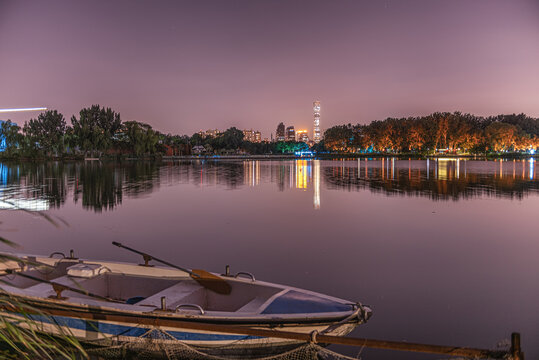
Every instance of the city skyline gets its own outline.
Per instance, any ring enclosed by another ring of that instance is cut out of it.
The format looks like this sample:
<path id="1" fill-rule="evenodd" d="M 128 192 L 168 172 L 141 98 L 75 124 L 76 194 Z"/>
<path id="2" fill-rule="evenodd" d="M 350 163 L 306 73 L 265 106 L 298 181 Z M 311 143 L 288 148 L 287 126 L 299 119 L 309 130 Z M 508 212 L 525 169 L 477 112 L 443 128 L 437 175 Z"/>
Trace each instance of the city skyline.
<path id="1" fill-rule="evenodd" d="M 218 2 L 200 3 L 166 2 L 157 7 L 150 3 L 122 2 L 73 3 L 68 1 L 38 2 L 16 2 L 0 0 L 0 75 L 3 85 L 0 89 L 1 108 L 43 106 L 60 110 L 68 119 L 83 107 L 98 103 L 121 113 L 122 119 L 145 122 L 164 133 L 194 134 L 202 128 L 257 128 L 264 134 L 273 133 L 279 120 L 306 129 L 312 129 L 312 102 L 315 98 L 324 104 L 324 129 L 343 123 L 366 123 L 391 117 L 421 116 L 438 111 L 459 111 L 485 116 L 520 112 L 539 117 L 538 83 L 539 71 L 534 60 L 539 58 L 538 31 L 539 3 L 533 0 L 507 1 L 480 1 L 338 2 Z M 34 114 L 14 113 L 1 117 L 22 124 Z M 319 24 L 314 30 L 309 24 L 314 20 Z"/>

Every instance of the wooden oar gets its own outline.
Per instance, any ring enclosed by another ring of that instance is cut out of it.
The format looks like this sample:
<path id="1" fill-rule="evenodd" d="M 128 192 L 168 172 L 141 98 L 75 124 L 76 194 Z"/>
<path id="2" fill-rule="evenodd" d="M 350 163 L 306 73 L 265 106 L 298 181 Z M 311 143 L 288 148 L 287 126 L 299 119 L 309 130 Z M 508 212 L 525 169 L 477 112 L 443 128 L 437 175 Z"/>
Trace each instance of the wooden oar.
<path id="1" fill-rule="evenodd" d="M 206 288 L 217 293 L 228 295 L 231 291 L 231 286 L 225 279 L 201 269 L 194 269 L 190 270 L 157 258 L 151 255 L 124 245 L 118 242 L 113 241 L 112 244 L 118 247 L 125 249 L 143 256 L 146 266 L 149 261 L 153 260 L 173 268 L 186 272 L 196 281 L 201 285 Z"/>

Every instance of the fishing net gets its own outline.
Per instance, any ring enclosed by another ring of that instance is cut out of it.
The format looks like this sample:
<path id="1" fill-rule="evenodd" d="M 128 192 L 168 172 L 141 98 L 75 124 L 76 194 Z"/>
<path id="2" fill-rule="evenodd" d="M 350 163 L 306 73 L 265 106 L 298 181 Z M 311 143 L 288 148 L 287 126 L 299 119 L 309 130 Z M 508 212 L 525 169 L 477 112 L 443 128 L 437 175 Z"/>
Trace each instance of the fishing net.
<path id="1" fill-rule="evenodd" d="M 267 355 L 267 350 L 271 347 L 265 347 L 266 354 L 257 354 L 257 349 L 260 349 L 260 343 L 255 347 L 251 347 L 240 340 L 234 343 L 217 347 L 212 346 L 206 348 L 199 346 L 195 347 L 175 339 L 164 331 L 157 329 L 153 329 L 137 339 L 128 343 L 107 345 L 96 343 L 87 351 L 89 355 L 108 360 L 119 359 L 132 359 L 137 360 L 156 359 L 179 360 L 221 360 L 244 359 L 269 360 L 348 360 L 357 359 L 339 354 L 314 343 L 297 342 L 275 355 Z"/>

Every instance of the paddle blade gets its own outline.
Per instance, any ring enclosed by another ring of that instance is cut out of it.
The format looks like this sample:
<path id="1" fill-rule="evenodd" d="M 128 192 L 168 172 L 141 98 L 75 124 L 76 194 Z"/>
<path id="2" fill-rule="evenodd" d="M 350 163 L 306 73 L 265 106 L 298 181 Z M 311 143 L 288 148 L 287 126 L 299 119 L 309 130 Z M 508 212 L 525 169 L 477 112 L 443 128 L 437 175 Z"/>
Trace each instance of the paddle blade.
<path id="1" fill-rule="evenodd" d="M 201 285 L 206 288 L 217 293 L 226 295 L 230 294 L 231 290 L 231 286 L 227 281 L 220 277 L 204 270 L 198 269 L 192 269 L 191 272 L 192 272 L 191 277 L 195 280 Z"/>

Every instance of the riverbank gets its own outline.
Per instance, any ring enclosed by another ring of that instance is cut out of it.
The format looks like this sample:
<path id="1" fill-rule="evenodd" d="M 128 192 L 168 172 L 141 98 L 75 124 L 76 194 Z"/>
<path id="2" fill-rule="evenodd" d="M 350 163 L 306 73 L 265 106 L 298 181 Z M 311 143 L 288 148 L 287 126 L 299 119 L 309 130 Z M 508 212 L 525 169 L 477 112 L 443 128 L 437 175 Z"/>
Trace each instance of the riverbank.
<path id="1" fill-rule="evenodd" d="M 389 157 L 401 159 L 408 159 L 447 158 L 458 158 L 482 160 L 507 159 L 522 159 L 537 158 L 539 155 L 521 154 L 482 154 L 475 155 L 467 154 L 463 155 L 455 154 L 438 154 L 434 155 L 414 154 L 393 154 L 385 153 L 369 154 L 347 153 L 332 153 L 330 154 L 319 154 L 312 156 L 297 156 L 292 154 L 270 155 L 226 155 L 222 156 L 216 155 L 197 155 L 175 156 L 163 156 L 161 160 L 217 160 L 221 159 L 238 160 L 258 160 L 273 159 L 277 160 L 282 159 L 307 159 L 312 158 L 324 160 L 339 159 L 348 158 L 346 159 L 361 158 L 385 158 Z"/>
<path id="2" fill-rule="evenodd" d="M 110 156 L 94 157 L 74 156 L 48 157 L 44 156 L 34 157 L 8 156 L 0 153 L 0 161 L 20 161 L 24 162 L 43 161 L 140 161 L 146 161 L 197 160 L 273 160 L 308 159 L 312 158 L 326 160 L 339 159 L 370 158 L 385 158 L 389 157 L 393 158 L 404 159 L 451 158 L 473 159 L 480 160 L 511 159 L 520 159 L 539 158 L 537 154 L 512 153 L 496 154 L 422 154 L 412 153 L 404 154 L 382 153 L 326 153 L 310 156 L 299 156 L 292 154 L 276 154 L 254 155 L 247 154 L 235 155 L 193 155 L 171 156 L 152 155 L 148 156 Z"/>

